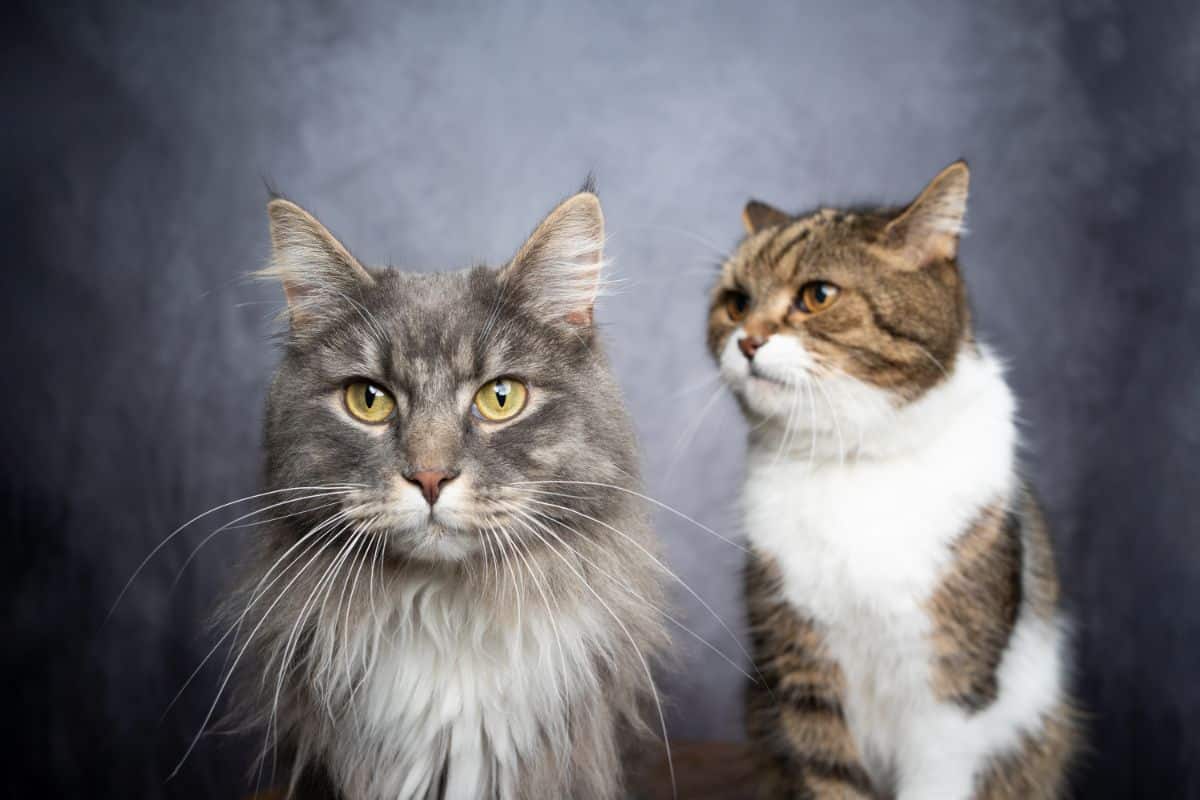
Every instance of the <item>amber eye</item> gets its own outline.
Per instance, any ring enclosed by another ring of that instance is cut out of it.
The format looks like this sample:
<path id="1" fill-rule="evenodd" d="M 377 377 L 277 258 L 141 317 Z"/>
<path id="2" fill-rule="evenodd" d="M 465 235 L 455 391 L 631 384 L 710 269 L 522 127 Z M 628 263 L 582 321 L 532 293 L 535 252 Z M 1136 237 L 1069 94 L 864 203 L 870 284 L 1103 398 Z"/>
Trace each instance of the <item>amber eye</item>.
<path id="1" fill-rule="evenodd" d="M 510 419 L 522 411 L 526 403 L 527 390 L 524 384 L 513 378 L 500 378 L 486 384 L 477 391 L 474 400 L 474 408 L 477 414 L 488 421 L 496 422 Z"/>
<path id="2" fill-rule="evenodd" d="M 745 293 L 735 290 L 726 291 L 725 298 L 725 308 L 730 318 L 736 322 L 741 320 L 744 316 L 749 303 L 749 297 Z"/>
<path id="3" fill-rule="evenodd" d="M 814 314 L 826 310 L 835 303 L 840 292 L 838 287 L 830 283 L 822 281 L 813 281 L 803 286 L 794 303 L 796 310 L 809 314 Z"/>
<path id="4" fill-rule="evenodd" d="M 392 414 L 395 407 L 395 401 L 387 391 L 372 383 L 365 381 L 356 381 L 347 385 L 344 391 L 344 404 L 349 413 L 360 421 L 373 424 L 385 422 Z"/>

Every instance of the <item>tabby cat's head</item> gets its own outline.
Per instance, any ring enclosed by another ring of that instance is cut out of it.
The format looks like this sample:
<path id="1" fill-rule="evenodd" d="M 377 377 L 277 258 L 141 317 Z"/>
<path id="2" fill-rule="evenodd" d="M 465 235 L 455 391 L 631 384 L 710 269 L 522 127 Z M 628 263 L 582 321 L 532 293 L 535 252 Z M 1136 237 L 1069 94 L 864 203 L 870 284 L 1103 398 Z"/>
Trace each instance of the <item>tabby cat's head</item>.
<path id="1" fill-rule="evenodd" d="M 285 353 L 268 398 L 266 441 L 269 488 L 335 487 L 346 492 L 329 503 L 341 516 L 327 531 L 386 533 L 389 548 L 397 555 L 431 561 L 464 559 L 500 537 L 546 538 L 546 504 L 572 505 L 570 485 L 535 483 L 549 480 L 624 483 L 636 473 L 635 449 L 621 400 L 595 336 L 593 306 L 601 280 L 604 225 L 598 198 L 586 190 L 559 204 L 504 267 L 427 274 L 366 268 L 311 215 L 286 199 L 269 203 L 273 256 L 266 273 L 281 280 L 289 305 Z M 590 506 L 581 513 L 602 514 Z"/>
<path id="2" fill-rule="evenodd" d="M 952 372 L 960 345 L 970 337 L 967 304 L 955 256 L 966 207 L 969 174 L 966 164 L 960 161 L 944 169 L 911 204 L 902 209 L 821 210 L 795 217 L 753 200 L 742 214 L 748 235 L 724 265 L 712 293 L 707 342 L 724 378 L 752 417 L 826 430 L 841 424 L 864 428 L 919 397 Z"/>

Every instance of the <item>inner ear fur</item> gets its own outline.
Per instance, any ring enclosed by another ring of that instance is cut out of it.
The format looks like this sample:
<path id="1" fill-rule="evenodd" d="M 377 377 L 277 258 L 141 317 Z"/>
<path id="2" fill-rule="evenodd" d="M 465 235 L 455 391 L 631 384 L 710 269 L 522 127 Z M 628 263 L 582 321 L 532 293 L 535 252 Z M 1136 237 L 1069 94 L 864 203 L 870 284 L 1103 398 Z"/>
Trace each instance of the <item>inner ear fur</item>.
<path id="1" fill-rule="evenodd" d="M 969 186 L 969 169 L 965 161 L 960 160 L 948 166 L 938 173 L 919 195 L 885 227 L 881 240 L 883 245 L 891 251 L 900 255 L 900 262 L 912 268 L 919 268 L 933 261 L 954 259 L 957 255 L 958 243 L 963 232 Z"/>
<path id="2" fill-rule="evenodd" d="M 294 323 L 304 318 L 323 302 L 335 302 L 350 295 L 360 288 L 374 284 L 374 279 L 342 243 L 310 213 L 292 201 L 277 196 L 268 203 L 272 252 L 270 266 L 259 273 L 263 276 L 276 278 L 281 282 Z"/>
<path id="3" fill-rule="evenodd" d="M 501 280 L 515 289 L 521 300 L 537 315 L 549 322 L 577 326 L 589 326 L 593 323 L 595 302 L 601 287 L 601 277 L 604 266 L 604 218 L 598 197 L 591 191 L 584 190 L 561 202 L 537 227 L 510 262 L 501 271 Z"/>

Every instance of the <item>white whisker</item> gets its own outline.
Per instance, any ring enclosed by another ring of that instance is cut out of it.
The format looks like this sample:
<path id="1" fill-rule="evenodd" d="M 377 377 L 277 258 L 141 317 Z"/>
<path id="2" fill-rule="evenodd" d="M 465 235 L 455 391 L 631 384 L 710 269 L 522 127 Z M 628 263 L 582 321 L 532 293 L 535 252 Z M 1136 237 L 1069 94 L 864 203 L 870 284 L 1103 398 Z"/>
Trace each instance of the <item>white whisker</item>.
<path id="1" fill-rule="evenodd" d="M 839 447 L 839 464 L 845 464 L 846 450 L 839 415 L 835 406 L 828 392 L 823 385 L 823 381 L 814 378 L 813 383 L 823 396 L 830 411 L 835 426 Z"/>
<path id="2" fill-rule="evenodd" d="M 674 446 L 671 459 L 666 470 L 666 478 L 670 478 L 681 456 L 699 431 L 704 419 L 726 388 L 723 384 L 719 384 L 695 416 L 678 438 Z"/>
<path id="3" fill-rule="evenodd" d="M 592 594 L 622 631 L 631 645 L 644 670 L 657 711 L 661 727 L 672 788 L 672 797 L 677 798 L 677 784 L 663 707 L 649 664 L 627 626 L 566 557 L 555 549 L 532 528 L 527 528 L 536 537 L 540 539 L 550 552 L 557 556 L 578 579 L 583 586 Z"/>
<path id="4" fill-rule="evenodd" d="M 299 578 L 324 550 L 322 545 L 310 559 L 292 578 L 278 594 L 276 598 L 267 609 L 245 642 L 221 683 L 214 699 L 200 727 L 183 756 L 168 777 L 172 778 L 176 776 L 194 749 L 211 719 L 220 700 L 241 659 L 248 649 L 255 636 L 265 622 L 272 610 L 281 602 L 287 591 Z"/>
<path id="5" fill-rule="evenodd" d="M 312 599 L 319 593 L 322 582 L 339 559 L 336 554 L 330 566 L 315 585 L 313 590 L 296 617 L 296 621 L 281 653 L 279 676 L 272 704 L 272 711 L 268 721 L 264 748 L 260 757 L 264 759 L 268 748 L 273 747 L 277 748 L 277 739 L 278 735 L 277 720 L 278 701 L 286 672 L 291 665 L 294 653 L 293 639 L 302 623 L 307 620 L 307 610 Z M 353 533 L 350 540 L 342 545 L 337 552 L 340 556 L 354 540 Z M 268 673 L 264 668 L 261 687 L 265 690 Z M 350 522 L 336 534 L 334 538 L 353 526 L 355 522 Z M 272 741 L 272 729 L 276 732 L 275 741 Z M 274 773 L 274 764 L 271 771 Z"/>
<path id="6" fill-rule="evenodd" d="M 489 526 L 496 538 L 495 540 L 503 557 L 503 561 L 510 574 L 512 581 L 511 585 L 513 592 L 515 601 L 517 625 L 517 630 L 522 630 L 522 613 L 521 594 L 519 589 L 520 585 L 510 559 L 507 548 L 493 524 Z"/>
<path id="7" fill-rule="evenodd" d="M 358 709 L 354 702 L 356 692 L 356 686 L 353 678 L 351 660 L 351 650 L 349 640 L 349 633 L 351 626 L 351 616 L 356 589 L 364 567 L 373 551 L 374 540 L 369 524 L 361 547 L 361 555 L 355 557 L 358 563 L 349 593 L 344 620 L 343 639 L 343 651 L 345 662 L 345 671 L 347 683 L 350 687 L 350 705 L 352 709 Z"/>
<path id="8" fill-rule="evenodd" d="M 339 505 L 340 501 L 333 502 L 275 517 L 250 523 L 242 523 L 246 519 L 280 506 L 311 499 L 316 499 L 332 496 L 349 494 L 353 491 L 338 491 L 309 495 L 299 498 L 293 498 L 276 503 L 238 517 L 234 520 L 219 527 L 206 536 L 191 552 L 177 571 L 169 589 L 174 590 L 186 569 L 195 558 L 203 547 L 222 532 L 238 528 L 257 526 L 299 515 L 314 513 L 319 510 Z"/>
<path id="9" fill-rule="evenodd" d="M 594 486 L 619 491 L 637 497 L 670 513 L 690 523 L 705 532 L 745 553 L 750 553 L 745 547 L 731 540 L 712 529 L 680 511 L 656 499 L 636 491 L 617 485 L 590 481 L 568 480 L 540 480 L 536 481 L 517 481 L 511 486 L 561 484 Z"/>
<path id="10" fill-rule="evenodd" d="M 555 638 L 560 660 L 561 680 L 556 682 L 555 690 L 561 702 L 565 703 L 567 699 L 564 693 L 564 689 L 568 675 L 567 662 L 559 628 L 554 614 L 550 608 L 550 601 L 540 582 L 533 572 L 532 560 L 530 556 L 521 554 L 517 547 L 520 543 L 519 537 L 513 536 L 514 549 L 524 562 L 531 579 L 542 598 Z M 555 611 L 561 614 L 561 609 L 556 599 L 554 600 Z M 547 578 L 539 565 L 538 569 L 543 579 Z M 498 526 L 504 531 L 503 525 Z"/>
<path id="11" fill-rule="evenodd" d="M 232 635 L 236 637 L 236 633 L 240 631 L 243 621 L 260 598 L 286 573 L 287 567 L 263 589 L 263 585 L 295 548 L 321 531 L 326 530 L 344 516 L 345 512 L 340 512 L 315 527 L 307 534 L 302 537 L 275 560 L 251 593 L 251 597 L 245 608 L 234 623 L 209 651 L 190 675 L 165 708 L 162 716 L 163 720 L 199 673 L 224 642 Z M 323 540 L 332 536 L 327 532 L 311 542 L 300 552 L 289 567 L 296 563 Z M 226 662 L 226 667 L 221 668 L 223 673 L 229 662 Z M 258 593 L 262 587 L 262 594 Z"/>
<path id="12" fill-rule="evenodd" d="M 753 659 L 741 644 L 740 640 L 730 627 L 700 595 L 676 573 L 672 570 L 659 558 L 641 543 L 634 538 L 605 522 L 583 512 L 564 506 L 528 498 L 526 502 L 550 507 L 578 515 L 615 533 L 635 546 L 667 575 L 673 579 L 691 595 L 717 622 L 730 637 L 746 659 L 753 664 Z"/>
<path id="13" fill-rule="evenodd" d="M 809 470 L 810 474 L 814 467 L 816 459 L 817 443 L 817 430 L 815 400 L 815 393 L 813 392 L 811 379 L 806 379 L 805 384 L 808 393 L 810 413 L 810 439 L 809 462 Z"/>
<path id="14" fill-rule="evenodd" d="M 576 529 L 572 528 L 561 521 L 537 511 L 531 510 L 527 511 L 514 505 L 508 511 L 530 520 L 539 526 L 542 530 L 551 535 L 567 549 L 629 595 L 664 617 L 719 656 L 745 677 L 756 682 L 760 679 L 752 676 L 720 649 L 680 621 L 659 605 L 647 599 L 604 569 L 593 560 L 584 555 L 548 528 L 537 517 L 553 523 L 572 533 L 579 533 Z"/>
<path id="15" fill-rule="evenodd" d="M 116 598 L 105 619 L 106 624 L 129 589 L 140 573 L 154 557 L 159 552 L 180 533 L 198 521 L 220 511 L 235 505 L 264 497 L 291 491 L 315 491 L 328 489 L 333 490 L 352 490 L 364 488 L 359 484 L 337 484 L 339 485 L 290 487 L 268 491 L 226 502 L 197 515 L 177 528 L 152 549 L 134 571 Z"/>

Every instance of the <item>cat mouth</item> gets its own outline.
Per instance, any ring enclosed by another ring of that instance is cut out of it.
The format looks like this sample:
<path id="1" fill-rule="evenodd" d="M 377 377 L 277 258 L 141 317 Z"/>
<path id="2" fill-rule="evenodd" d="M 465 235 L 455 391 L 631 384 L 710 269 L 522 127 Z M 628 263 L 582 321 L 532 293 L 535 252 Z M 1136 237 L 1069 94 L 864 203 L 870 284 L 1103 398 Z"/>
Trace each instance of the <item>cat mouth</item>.
<path id="1" fill-rule="evenodd" d="M 749 371 L 749 378 L 753 381 L 773 385 L 782 388 L 790 388 L 790 383 L 781 378 L 769 374 L 762 371 L 751 364 Z"/>

